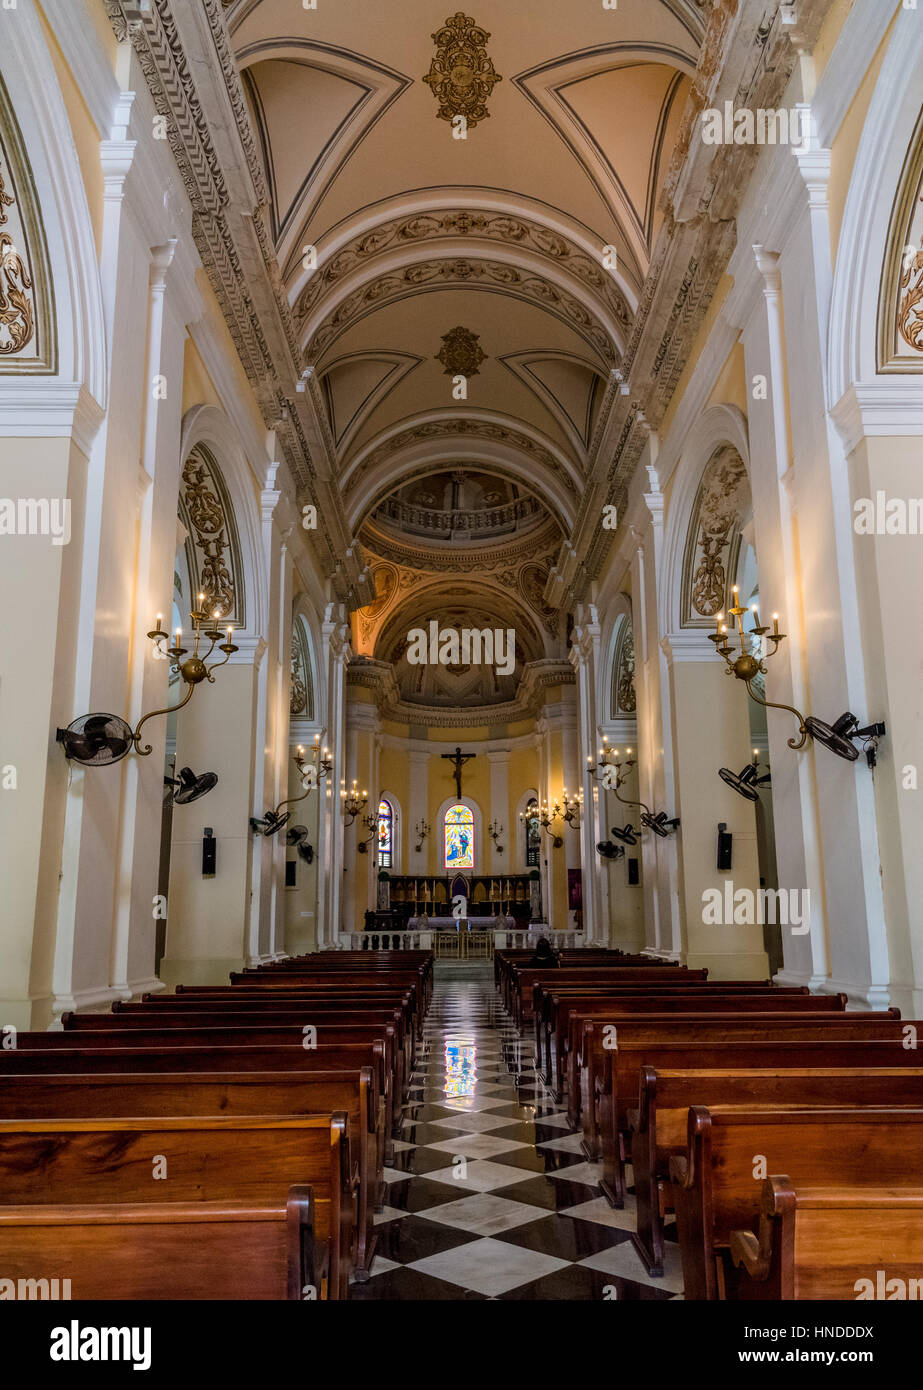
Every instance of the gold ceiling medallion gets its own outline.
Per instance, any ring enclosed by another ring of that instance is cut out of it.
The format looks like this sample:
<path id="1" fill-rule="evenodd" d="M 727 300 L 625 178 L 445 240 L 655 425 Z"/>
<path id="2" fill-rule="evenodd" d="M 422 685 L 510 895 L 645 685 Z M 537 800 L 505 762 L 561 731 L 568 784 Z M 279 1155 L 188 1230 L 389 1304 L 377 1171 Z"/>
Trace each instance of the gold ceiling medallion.
<path id="1" fill-rule="evenodd" d="M 487 357 L 479 344 L 479 335 L 463 327 L 459 326 L 442 336 L 443 346 L 435 356 L 443 365 L 445 374 L 455 376 L 459 375 L 470 376 L 478 374 L 480 365 Z"/>
<path id="2" fill-rule="evenodd" d="M 491 35 L 477 25 L 473 19 L 459 12 L 446 20 L 445 25 L 432 36 L 437 50 L 432 60 L 430 71 L 422 80 L 429 85 L 439 103 L 438 118 L 452 122 L 459 116 L 463 116 L 467 126 L 472 128 L 480 121 L 489 117 L 486 103 L 495 84 L 501 80 L 486 52 L 486 44 Z"/>

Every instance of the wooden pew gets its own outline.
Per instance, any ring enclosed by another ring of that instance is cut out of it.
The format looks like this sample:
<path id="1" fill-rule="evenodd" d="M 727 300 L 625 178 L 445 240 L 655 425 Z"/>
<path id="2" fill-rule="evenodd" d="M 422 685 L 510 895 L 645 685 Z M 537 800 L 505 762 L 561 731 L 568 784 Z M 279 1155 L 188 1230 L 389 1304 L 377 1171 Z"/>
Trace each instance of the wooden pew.
<path id="1" fill-rule="evenodd" d="M 515 1024 L 522 1030 L 532 1021 L 534 985 L 545 983 L 561 988 L 570 983 L 583 983 L 616 984 L 622 981 L 639 985 L 654 984 L 663 979 L 662 967 L 651 968 L 638 965 L 614 967 L 589 974 L 581 969 L 575 972 L 558 968 L 545 969 L 527 968 L 514 970 L 510 1011 Z M 671 981 L 690 982 L 707 979 L 707 970 L 690 970 L 677 966 L 670 974 Z"/>
<path id="2" fill-rule="evenodd" d="M 114 1014 L 66 1014 L 62 1016 L 63 1036 L 94 1039 L 92 1046 L 108 1045 L 105 1039 L 112 1033 L 121 1032 L 132 1035 L 136 1040 L 130 1045 L 171 1045 L 169 1035 L 176 1031 L 222 1029 L 242 1030 L 246 1038 L 248 1029 L 259 1027 L 269 1019 L 272 1028 L 295 1029 L 294 1041 L 306 1026 L 315 1027 L 317 1044 L 338 1046 L 383 1040 L 385 1045 L 385 1067 L 392 1073 L 394 1095 L 404 1097 L 409 1079 L 406 1051 L 398 1042 L 398 1030 L 393 1017 L 348 1012 L 321 1015 L 313 1019 L 310 1011 L 251 1010 L 247 1011 L 207 1010 L 158 1010 L 153 1005 L 149 1010 Z M 365 1022 L 370 1017 L 381 1021 Z M 153 1034 L 166 1034 L 162 1039 Z"/>
<path id="3" fill-rule="evenodd" d="M 712 1300 L 725 1296 L 726 1263 L 732 1231 L 757 1231 L 764 1180 L 753 1176 L 758 1155 L 768 1176 L 788 1173 L 796 1187 L 844 1186 L 900 1189 L 917 1185 L 923 1157 L 923 1109 L 713 1109 L 695 1105 L 688 1112 L 686 1153 L 671 1158 L 669 1167 L 687 1300 Z"/>
<path id="4" fill-rule="evenodd" d="M 582 1111 L 585 1149 L 595 1143 L 594 1157 L 601 1153 L 603 1165 L 601 1190 L 613 1206 L 622 1207 L 624 1196 L 624 1168 L 630 1145 L 630 1113 L 637 1105 L 641 1064 L 657 1065 L 660 1046 L 670 1046 L 678 1060 L 670 1064 L 677 1070 L 693 1060 L 701 1067 L 722 1065 L 703 1061 L 703 1055 L 724 1042 L 739 1049 L 756 1042 L 803 1044 L 883 1041 L 887 1048 L 885 1065 L 893 1065 L 889 1058 L 902 1048 L 903 1026 L 890 1009 L 882 1014 L 859 1013 L 829 1014 L 820 1017 L 772 1015 L 766 1016 L 675 1015 L 658 1018 L 640 1015 L 620 1022 L 613 1049 L 601 1048 L 599 1077 L 594 1076 L 594 1104 L 587 1099 Z M 730 1066 L 736 1065 L 737 1053 L 730 1052 Z M 893 1066 L 904 1065 L 903 1058 L 895 1059 Z M 914 1052 L 904 1054 L 913 1062 Z"/>
<path id="5" fill-rule="evenodd" d="M 342 1071 L 230 1073 L 169 1072 L 136 1072 L 129 1075 L 64 1073 L 18 1074 L 4 1067 L 0 1089 L 0 1119 L 107 1118 L 242 1115 L 302 1116 L 346 1112 L 351 1135 L 355 1135 L 354 1168 L 358 1163 L 357 1220 L 358 1230 L 356 1260 L 357 1277 L 367 1276 L 375 1250 L 374 1212 L 381 1209 L 384 1189 L 383 1174 L 385 1155 L 383 1118 L 371 1069 L 363 1066 L 357 1074 Z"/>
<path id="6" fill-rule="evenodd" d="M 644 992 L 660 995 L 673 995 L 692 992 L 734 994 L 771 993 L 790 997 L 807 996 L 811 993 L 805 986 L 776 987 L 771 981 L 688 981 L 667 976 L 654 982 L 634 983 L 629 976 L 614 985 L 602 985 L 591 979 L 559 984 L 552 979 L 538 983 L 533 988 L 533 1021 L 536 1067 L 548 1077 L 552 1070 L 551 1058 L 557 1045 L 559 1003 L 563 1000 L 570 1001 L 584 1000 L 591 1009 L 594 1002 L 615 992 L 621 995 L 632 993 L 639 996 Z M 566 1020 L 562 1020 L 561 1034 L 566 1038 Z"/>
<path id="7" fill-rule="evenodd" d="M 725 1041 L 744 1042 L 773 1039 L 802 1042 L 823 1037 L 842 1042 L 879 1038 L 899 1043 L 903 1036 L 898 1008 L 881 1011 L 830 1013 L 819 1015 L 724 1016 L 708 1015 L 665 1018 L 663 1027 L 637 1016 L 618 1025 L 614 1048 L 605 1046 L 605 1035 L 595 1019 L 585 1020 L 581 1068 L 578 1079 L 581 1091 L 580 1116 L 585 1151 L 590 1158 L 605 1157 L 608 1131 L 629 1137 L 628 1111 L 636 1106 L 639 1081 L 639 1062 L 657 1065 L 655 1056 L 640 1058 L 633 1049 L 624 1055 L 616 1073 L 612 1058 L 624 1042 L 655 1046 L 659 1041 L 686 1045 L 685 1063 L 689 1061 L 693 1047 L 698 1065 L 698 1049 Z M 632 1070 L 622 1075 L 626 1066 Z"/>
<path id="8" fill-rule="evenodd" d="M 918 1300 L 923 1299 L 923 1187 L 848 1186 L 824 1187 L 794 1186 L 787 1175 L 767 1177 L 763 1185 L 757 1234 L 748 1229 L 731 1231 L 725 1277 L 726 1298 L 742 1300 Z"/>
<path id="9" fill-rule="evenodd" d="M 595 995 L 552 992 L 546 1012 L 549 1022 L 539 1037 L 543 1045 L 541 1072 L 559 1100 L 568 1092 L 570 1104 L 569 1112 L 574 1128 L 579 1124 L 579 1089 L 576 1072 L 582 1060 L 583 1022 L 591 1019 L 604 1028 L 616 1001 L 620 1012 L 763 1012 L 808 1013 L 844 1012 L 846 995 L 789 994 L 769 986 L 740 990 L 704 983 L 677 987 L 668 991 L 627 990 L 620 986 Z M 700 1001 L 700 1009 L 684 1008 Z"/>
<path id="10" fill-rule="evenodd" d="M 158 1018 L 177 1013 L 213 1015 L 258 1012 L 261 1016 L 309 1011 L 311 1023 L 367 1022 L 382 1021 L 395 1025 L 404 1092 L 409 1082 L 415 1047 L 414 1012 L 398 1004 L 345 996 L 341 998 L 317 998 L 307 992 L 268 994 L 264 992 L 242 994 L 228 989 L 224 994 L 204 996 L 161 996 L 151 1000 L 115 1002 L 109 1015 L 79 1015 L 79 1017 L 104 1017 L 118 1020 L 154 1009 Z M 61 1021 L 68 1020 L 74 1015 L 64 1014 Z"/>
<path id="11" fill-rule="evenodd" d="M 287 1212 L 291 1187 L 309 1187 L 313 1198 L 314 1267 L 326 1283 L 317 1290 L 332 1299 L 346 1298 L 354 1253 L 356 1220 L 353 1176 L 350 1172 L 346 1115 L 287 1117 L 258 1116 L 98 1119 L 0 1120 L 0 1210 L 9 1219 L 0 1225 L 0 1267 L 6 1272 L 13 1257 L 42 1253 L 39 1232 L 45 1231 L 44 1250 L 48 1250 L 48 1228 L 35 1225 L 34 1207 L 52 1208 L 164 1204 L 168 1207 L 209 1203 L 250 1211 L 262 1207 Z M 195 1239 L 208 1244 L 207 1220 Z M 246 1266 L 247 1250 L 240 1245 L 236 1259 Z M 165 1178 L 155 1179 L 155 1165 L 165 1164 Z M 18 1220 L 9 1209 L 32 1208 Z M 25 1242 L 25 1249 L 16 1242 L 16 1232 Z M 63 1238 L 61 1221 L 54 1229 Z"/>
<path id="12" fill-rule="evenodd" d="M 60 1205 L 0 1205 L 0 1256 L 5 1280 L 34 1281 L 37 1288 L 54 1279 L 70 1298 L 85 1300 L 302 1300 L 307 1289 L 324 1290 L 316 1255 L 328 1221 L 323 1204 L 315 1208 L 313 1188 L 296 1184 L 290 1189 L 285 1203 L 191 1202 Z"/>
<path id="13" fill-rule="evenodd" d="M 663 1214 L 669 1207 L 669 1159 L 685 1147 L 688 1113 L 691 1106 L 795 1109 L 839 1107 L 923 1108 L 923 1068 L 832 1068 L 750 1069 L 745 1062 L 739 1070 L 662 1070 L 646 1065 L 641 1067 L 638 1110 L 628 1114 L 631 1127 L 631 1159 L 637 1209 L 637 1233 L 632 1239 L 651 1276 L 663 1273 Z"/>

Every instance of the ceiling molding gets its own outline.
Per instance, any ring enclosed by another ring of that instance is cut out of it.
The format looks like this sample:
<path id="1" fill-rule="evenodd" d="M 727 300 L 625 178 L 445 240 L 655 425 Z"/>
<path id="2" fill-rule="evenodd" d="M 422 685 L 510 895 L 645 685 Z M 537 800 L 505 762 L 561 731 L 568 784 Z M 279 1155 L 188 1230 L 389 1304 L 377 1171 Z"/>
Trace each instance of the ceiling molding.
<path id="1" fill-rule="evenodd" d="M 670 81 L 656 126 L 649 158 L 647 206 L 640 217 L 618 173 L 593 132 L 587 126 L 564 95 L 565 90 L 597 76 L 623 68 L 654 64 L 675 69 L 678 77 L 695 75 L 696 59 L 674 45 L 626 40 L 593 47 L 546 62 L 513 77 L 512 81 L 563 140 L 594 186 L 606 200 L 609 210 L 625 236 L 642 276 L 646 272 L 650 258 L 653 199 L 651 195 L 652 169 L 660 166 L 666 122 L 679 82 Z"/>
<path id="2" fill-rule="evenodd" d="M 338 455 L 341 460 L 364 423 L 370 416 L 425 359 L 413 354 L 396 351 L 375 350 L 353 352 L 331 361 L 318 376 L 324 396 Z M 383 363 L 388 369 L 385 374 L 356 407 L 349 420 L 344 423 L 337 421 L 331 376 L 340 368 L 363 362 Z"/>
<path id="3" fill-rule="evenodd" d="M 398 422 L 364 446 L 339 480 L 353 528 L 357 528 L 382 497 L 409 476 L 421 462 L 427 461 L 431 469 L 441 458 L 494 466 L 502 473 L 533 491 L 540 485 L 543 497 L 557 513 L 566 531 L 582 484 L 581 475 L 561 449 L 545 436 L 516 419 L 488 411 L 456 412 L 430 412 Z"/>
<path id="4" fill-rule="evenodd" d="M 520 269 L 511 253 L 489 260 L 477 246 L 466 246 L 464 256 L 453 255 L 447 248 L 432 258 L 423 258 L 420 251 L 401 255 L 393 270 L 370 277 L 366 271 L 358 289 L 342 297 L 338 307 L 328 312 L 310 336 L 303 336 L 304 351 L 311 361 L 320 361 L 333 344 L 365 318 L 389 306 L 415 296 L 450 289 L 496 293 L 534 306 L 554 317 L 585 341 L 606 369 L 620 361 L 620 343 L 625 343 L 627 325 L 617 325 L 608 314 L 604 315 L 579 282 L 565 288 L 565 278 L 558 273 L 553 275 Z"/>
<path id="5" fill-rule="evenodd" d="M 580 456 L 588 452 L 593 432 L 593 420 L 608 380 L 594 363 L 567 352 L 549 349 L 507 354 L 497 360 L 529 389 L 553 415 L 568 438 L 574 451 Z M 559 362 L 578 367 L 592 374 L 593 383 L 588 394 L 588 407 L 582 420 L 575 419 L 567 407 L 533 369 L 533 365 L 544 362 Z"/>
<path id="6" fill-rule="evenodd" d="M 509 724 L 533 718 L 543 705 L 545 691 L 550 688 L 576 684 L 575 672 L 567 662 L 547 659 L 529 663 L 524 668 L 515 700 L 500 704 L 467 708 L 431 706 L 403 701 L 391 664 L 367 658 L 353 657 L 346 670 L 347 684 L 372 690 L 381 716 L 398 722 L 431 728 L 462 728 Z"/>
<path id="7" fill-rule="evenodd" d="M 303 269 L 289 287 L 295 318 L 301 321 L 304 338 L 312 337 L 323 317 L 369 279 L 407 264 L 408 249 L 424 259 L 432 255 L 432 245 L 437 242 L 440 254 L 457 256 L 492 255 L 502 260 L 504 250 L 512 263 L 557 278 L 577 295 L 582 288 L 598 302 L 598 313 L 615 320 L 622 332 L 613 334 L 617 341 L 629 332 L 638 296 L 623 274 L 602 269 L 604 238 L 586 236 L 583 230 L 542 214 L 528 215 L 511 195 L 509 208 L 490 205 L 479 189 L 469 191 L 470 206 L 460 200 L 458 189 L 440 191 L 452 201 L 443 206 L 428 206 L 399 213 L 393 209 L 347 236 L 344 228 L 322 240 L 317 246 L 318 269 L 312 272 Z"/>
<path id="8" fill-rule="evenodd" d="M 249 76 L 258 96 L 259 84 L 251 70 L 265 62 L 284 61 L 336 77 L 356 87 L 363 93 L 328 138 L 312 165 L 305 173 L 298 192 L 285 214 L 275 204 L 274 226 L 279 230 L 276 239 L 284 279 L 287 274 L 286 258 L 301 254 L 300 245 L 304 232 L 336 177 L 341 174 L 364 139 L 389 109 L 412 84 L 411 78 L 349 50 L 298 35 L 258 40 L 235 52 L 235 59 L 241 73 Z M 262 110 L 255 111 L 259 121 L 264 158 L 272 165 L 272 133 L 262 125 Z"/>

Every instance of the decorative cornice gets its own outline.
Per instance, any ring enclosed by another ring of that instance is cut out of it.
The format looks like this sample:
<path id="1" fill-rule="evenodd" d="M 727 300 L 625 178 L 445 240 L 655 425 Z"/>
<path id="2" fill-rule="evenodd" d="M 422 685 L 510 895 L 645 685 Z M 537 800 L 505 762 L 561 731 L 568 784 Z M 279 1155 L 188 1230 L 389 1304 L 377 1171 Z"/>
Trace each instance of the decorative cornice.
<path id="1" fill-rule="evenodd" d="M 306 347 L 307 355 L 316 362 L 333 342 L 368 314 L 423 290 L 462 286 L 468 289 L 492 291 L 537 304 L 580 336 L 608 367 L 619 361 L 618 350 L 605 329 L 580 301 L 543 276 L 519 269 L 507 262 L 471 257 L 450 257 L 411 264 L 379 276 L 351 295 L 321 322 Z"/>
<path id="2" fill-rule="evenodd" d="M 489 706 L 461 707 L 428 706 L 402 700 L 391 663 L 358 656 L 350 662 L 347 671 L 347 683 L 375 691 L 376 703 L 382 717 L 405 723 L 435 728 L 473 727 L 512 723 L 533 717 L 540 706 L 546 689 L 575 683 L 575 674 L 567 662 L 548 659 L 528 663 L 524 668 L 515 700 Z"/>
<path id="3" fill-rule="evenodd" d="M 318 249 L 319 266 L 296 299 L 294 311 L 297 320 L 304 323 L 320 301 L 335 294 L 343 281 L 355 276 L 365 266 L 384 259 L 389 252 L 446 240 L 451 243 L 445 254 L 458 254 L 457 248 L 470 243 L 472 256 L 476 247 L 504 247 L 545 261 L 557 272 L 564 271 L 588 288 L 610 312 L 627 338 L 632 322 L 631 308 L 614 275 L 608 273 L 575 242 L 535 220 L 484 209 L 453 208 L 434 212 L 419 212 L 407 217 L 390 218 L 343 245 L 332 245 L 328 252 L 322 241 Z"/>

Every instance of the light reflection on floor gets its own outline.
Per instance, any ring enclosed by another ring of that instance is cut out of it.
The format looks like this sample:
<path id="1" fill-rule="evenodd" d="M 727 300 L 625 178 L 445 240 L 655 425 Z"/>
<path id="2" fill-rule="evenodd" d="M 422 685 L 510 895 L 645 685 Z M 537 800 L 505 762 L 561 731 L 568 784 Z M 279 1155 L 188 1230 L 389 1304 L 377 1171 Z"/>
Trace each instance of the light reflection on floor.
<path id="1" fill-rule="evenodd" d="M 477 1047 L 473 1038 L 451 1036 L 445 1039 L 445 1081 L 444 1092 L 447 1097 L 455 1099 L 474 1096 L 477 1078 Z"/>

